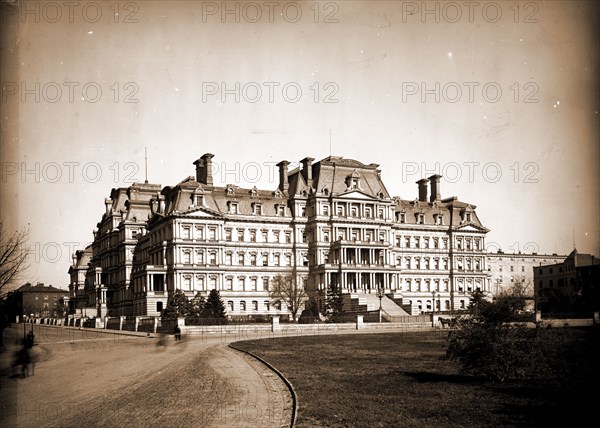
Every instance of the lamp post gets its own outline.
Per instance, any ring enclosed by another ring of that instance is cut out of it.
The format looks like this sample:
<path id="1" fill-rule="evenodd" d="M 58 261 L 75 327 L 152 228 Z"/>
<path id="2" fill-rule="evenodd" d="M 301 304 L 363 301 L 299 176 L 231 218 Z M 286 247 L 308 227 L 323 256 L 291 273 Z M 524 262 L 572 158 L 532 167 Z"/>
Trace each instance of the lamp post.
<path id="1" fill-rule="evenodd" d="M 383 322 L 382 321 L 382 299 L 384 296 L 384 289 L 381 287 L 380 286 L 377 290 L 377 294 L 376 294 L 379 299 L 379 323 Z"/>
<path id="2" fill-rule="evenodd" d="M 435 302 L 436 292 L 434 291 L 432 291 L 432 328 L 436 327 L 435 326 L 434 315 L 435 317 L 435 308 L 436 300 Z"/>

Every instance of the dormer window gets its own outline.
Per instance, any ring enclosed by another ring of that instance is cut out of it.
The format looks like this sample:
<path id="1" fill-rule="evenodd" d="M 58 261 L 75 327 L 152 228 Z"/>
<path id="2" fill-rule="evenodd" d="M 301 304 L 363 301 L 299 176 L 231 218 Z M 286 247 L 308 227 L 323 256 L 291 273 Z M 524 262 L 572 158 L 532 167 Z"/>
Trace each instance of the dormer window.
<path id="1" fill-rule="evenodd" d="M 228 185 L 226 188 L 226 194 L 229 196 L 233 196 L 235 194 L 234 187 L 232 185 Z"/>
<path id="2" fill-rule="evenodd" d="M 274 197 L 281 198 L 282 196 L 281 190 L 277 189 L 273 192 Z"/>
<path id="3" fill-rule="evenodd" d="M 466 212 L 465 215 L 465 221 L 467 222 L 471 222 L 472 220 L 472 214 L 470 212 Z"/>
<path id="4" fill-rule="evenodd" d="M 347 185 L 347 190 L 356 190 L 360 189 L 360 173 L 356 170 L 355 169 L 351 175 L 347 177 L 346 181 Z"/>
<path id="5" fill-rule="evenodd" d="M 230 201 L 228 203 L 228 212 L 231 214 L 237 214 L 239 213 L 238 208 L 238 202 Z"/>
<path id="6" fill-rule="evenodd" d="M 285 205 L 281 204 L 276 204 L 275 207 L 276 215 L 282 217 L 285 215 Z"/>
<path id="7" fill-rule="evenodd" d="M 254 215 L 262 215 L 262 204 L 258 203 L 254 203 L 250 205 L 252 206 L 252 211 Z"/>
<path id="8" fill-rule="evenodd" d="M 250 192 L 252 197 L 257 197 L 258 195 L 258 191 L 256 187 L 257 186 L 253 187 L 254 188 L 250 190 L 252 191 Z"/>
<path id="9" fill-rule="evenodd" d="M 417 213 L 415 214 L 416 224 L 425 224 L 424 219 L 424 214 L 422 213 Z"/>
<path id="10" fill-rule="evenodd" d="M 398 214 L 398 219 L 400 223 L 406 223 L 406 214 L 405 212 L 401 212 L 399 213 Z"/>
<path id="11" fill-rule="evenodd" d="M 443 215 L 441 214 L 434 214 L 435 225 L 443 225 Z"/>

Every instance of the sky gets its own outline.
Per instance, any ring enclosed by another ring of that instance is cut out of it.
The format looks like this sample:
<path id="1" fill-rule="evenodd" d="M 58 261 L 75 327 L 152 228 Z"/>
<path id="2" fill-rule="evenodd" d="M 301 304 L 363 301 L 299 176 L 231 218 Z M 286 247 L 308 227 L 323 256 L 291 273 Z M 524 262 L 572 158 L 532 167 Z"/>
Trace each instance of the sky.
<path id="1" fill-rule="evenodd" d="M 217 2 L 183 1 L 81 2 L 3 1 L 1 54 L 0 177 L 0 217 L 11 230 L 29 228 L 32 262 L 22 280 L 68 288 L 72 252 L 90 243 L 112 189 L 147 179 L 151 184 L 172 185 L 195 173 L 193 162 L 205 153 L 214 153 L 215 184 L 276 189 L 278 182 L 275 164 L 284 159 L 296 164 L 307 155 L 318 160 L 334 155 L 379 165 L 389 193 L 411 200 L 417 197 L 417 180 L 440 172 L 442 197 L 455 196 L 476 206 L 479 218 L 490 231 L 486 239 L 489 251 L 569 254 L 575 242 L 578 251 L 600 254 L 599 127 L 599 6 L 593 2 L 422 2 L 382 1 L 290 2 Z"/>

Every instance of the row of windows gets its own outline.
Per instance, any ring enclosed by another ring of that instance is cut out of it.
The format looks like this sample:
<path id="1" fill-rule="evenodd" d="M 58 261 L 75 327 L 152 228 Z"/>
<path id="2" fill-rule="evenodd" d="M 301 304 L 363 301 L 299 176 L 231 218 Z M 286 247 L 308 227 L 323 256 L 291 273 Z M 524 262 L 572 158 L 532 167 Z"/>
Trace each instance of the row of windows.
<path id="1" fill-rule="evenodd" d="M 292 254 L 288 253 L 283 254 L 266 252 L 262 253 L 252 252 L 248 253 L 242 252 L 235 253 L 231 252 L 225 252 L 224 265 L 233 266 L 234 258 L 237 266 L 291 266 Z M 182 253 L 181 262 L 186 265 L 203 265 L 207 264 L 215 267 L 218 263 L 217 251 L 209 251 L 207 263 L 205 262 L 204 251 L 198 250 L 194 252 L 190 249 L 182 249 Z M 302 254 L 303 259 L 307 259 L 306 254 Z"/>
<path id="2" fill-rule="evenodd" d="M 423 301 L 417 299 L 414 303 L 420 311 L 432 311 L 432 300 L 425 300 L 425 308 L 423 305 Z M 448 311 L 451 309 L 450 300 L 444 300 L 444 310 Z M 460 309 L 466 309 L 466 302 L 463 298 L 459 302 Z M 440 310 L 441 303 L 440 300 L 435 300 L 436 310 Z M 407 304 L 412 305 L 412 301 L 409 300 Z"/>

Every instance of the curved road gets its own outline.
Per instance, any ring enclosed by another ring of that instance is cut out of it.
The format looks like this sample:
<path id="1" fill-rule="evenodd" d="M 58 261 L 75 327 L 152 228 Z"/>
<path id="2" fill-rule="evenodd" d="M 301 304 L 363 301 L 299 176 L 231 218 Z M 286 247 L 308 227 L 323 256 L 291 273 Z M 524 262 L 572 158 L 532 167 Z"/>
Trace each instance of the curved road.
<path id="1" fill-rule="evenodd" d="M 78 427 L 82 426 L 141 427 L 288 427 L 291 419 L 292 400 L 288 389 L 278 376 L 253 358 L 228 347 L 224 341 L 217 338 L 207 340 L 193 339 L 175 343 L 172 336 L 166 338 L 167 346 L 159 346 L 157 339 L 143 336 L 127 336 L 55 327 L 35 326 L 37 362 L 34 375 L 25 378 L 14 377 L 8 367 L 18 337 L 22 337 L 22 325 L 5 330 L 5 344 L 11 348 L 1 356 L 0 394 L 3 398 L 0 422 L 3 427 Z"/>

